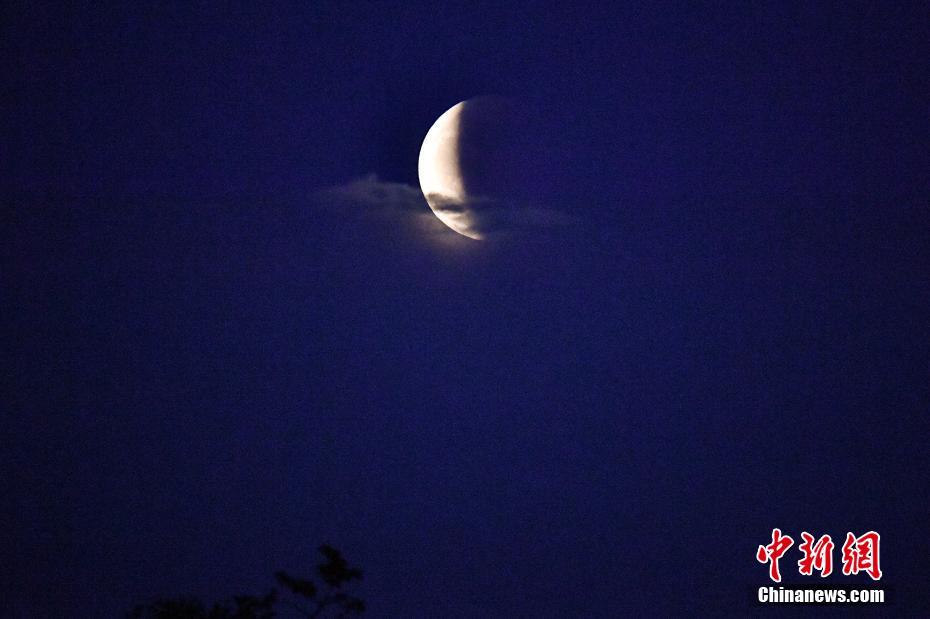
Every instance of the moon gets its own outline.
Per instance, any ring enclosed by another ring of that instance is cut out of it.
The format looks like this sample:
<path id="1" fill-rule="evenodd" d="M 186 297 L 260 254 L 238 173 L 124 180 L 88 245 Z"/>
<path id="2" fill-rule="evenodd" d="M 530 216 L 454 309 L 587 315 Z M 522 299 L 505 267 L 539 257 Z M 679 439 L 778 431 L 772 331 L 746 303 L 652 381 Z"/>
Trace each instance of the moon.
<path id="1" fill-rule="evenodd" d="M 557 134 L 557 126 L 536 103 L 492 95 L 483 95 L 459 102 L 441 115 L 427 132 L 419 153 L 418 172 L 421 189 L 430 208 L 439 220 L 458 234 L 477 240 L 500 239 L 535 235 L 565 221 L 553 208 L 552 189 L 555 183 L 564 179 L 564 168 L 551 156 L 560 150 L 549 144 Z"/>
<path id="2" fill-rule="evenodd" d="M 462 131 L 462 113 L 468 101 L 461 101 L 442 114 L 427 132 L 420 150 L 418 162 L 418 174 L 421 189 L 431 209 L 440 221 L 459 234 L 480 241 L 484 236 L 475 229 L 472 215 L 468 206 L 469 197 L 466 191 L 461 165 L 460 150 L 460 139 Z"/>

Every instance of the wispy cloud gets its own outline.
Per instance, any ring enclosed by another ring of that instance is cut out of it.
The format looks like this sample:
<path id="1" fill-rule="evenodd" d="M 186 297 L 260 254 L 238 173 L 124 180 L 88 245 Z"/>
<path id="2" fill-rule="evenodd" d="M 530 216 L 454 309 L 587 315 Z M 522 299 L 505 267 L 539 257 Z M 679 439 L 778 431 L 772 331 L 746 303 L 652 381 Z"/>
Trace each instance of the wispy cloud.
<path id="1" fill-rule="evenodd" d="M 507 201 L 484 197 L 472 198 L 464 202 L 447 199 L 440 195 L 431 194 L 428 199 L 440 217 L 448 219 L 470 236 L 486 239 L 507 235 L 544 233 L 553 229 L 571 226 L 577 223 L 574 218 L 553 208 L 548 208 L 536 205 L 515 204 Z"/>
<path id="2" fill-rule="evenodd" d="M 376 174 L 370 174 L 341 185 L 332 187 L 316 192 L 313 198 L 321 205 L 337 212 L 341 216 L 363 222 L 376 222 L 380 230 L 417 236 L 424 236 L 431 239 L 439 238 L 453 241 L 460 236 L 436 218 L 419 188 L 408 184 L 381 180 Z"/>
<path id="3" fill-rule="evenodd" d="M 429 208 L 419 188 L 403 183 L 382 181 L 373 173 L 345 184 L 322 190 L 315 195 L 328 202 L 346 205 L 353 205 L 375 210 L 385 210 L 415 212 Z"/>
<path id="4" fill-rule="evenodd" d="M 372 218 L 384 221 L 392 220 L 419 233 L 435 236 L 461 236 L 439 220 L 447 219 L 469 236 L 488 239 L 543 235 L 553 230 L 578 226 L 578 219 L 555 208 L 533 205 L 516 204 L 484 197 L 471 198 L 467 202 L 451 201 L 438 195 L 431 195 L 430 200 L 440 217 L 433 212 L 419 188 L 407 184 L 381 180 L 374 173 L 353 181 L 317 192 L 314 196 L 326 206 L 337 209 L 346 216 Z"/>

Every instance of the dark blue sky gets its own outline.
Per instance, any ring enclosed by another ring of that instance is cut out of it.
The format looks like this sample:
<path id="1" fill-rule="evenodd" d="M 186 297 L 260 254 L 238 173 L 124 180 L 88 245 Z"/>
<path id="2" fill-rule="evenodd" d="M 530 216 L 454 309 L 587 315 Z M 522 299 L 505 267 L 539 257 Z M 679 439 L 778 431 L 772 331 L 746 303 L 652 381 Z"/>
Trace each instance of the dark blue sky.
<path id="1" fill-rule="evenodd" d="M 310 572 L 316 545 L 328 541 L 367 572 L 359 592 L 375 617 L 745 614 L 767 573 L 754 554 L 778 526 L 790 535 L 880 531 L 884 579 L 898 612 L 930 613 L 925 583 L 930 485 L 930 337 L 928 316 L 930 23 L 923 3 L 778 3 L 768 7 L 474 3 L 306 3 L 232 7 L 192 4 L 112 8 L 12 2 L 0 8 L 2 261 L 2 415 L 0 419 L 0 615 L 112 616 L 152 596 L 191 593 L 209 600 L 269 587 L 275 569 Z M 461 99 L 495 93 L 548 106 L 559 120 L 539 129 L 562 149 L 561 167 L 545 179 L 579 229 L 531 241 L 476 243 L 443 231 L 417 192 L 418 147 L 435 118 Z M 797 576 L 795 547 L 781 562 L 788 581 L 813 582 Z M 830 583 L 865 582 L 835 573 Z"/>

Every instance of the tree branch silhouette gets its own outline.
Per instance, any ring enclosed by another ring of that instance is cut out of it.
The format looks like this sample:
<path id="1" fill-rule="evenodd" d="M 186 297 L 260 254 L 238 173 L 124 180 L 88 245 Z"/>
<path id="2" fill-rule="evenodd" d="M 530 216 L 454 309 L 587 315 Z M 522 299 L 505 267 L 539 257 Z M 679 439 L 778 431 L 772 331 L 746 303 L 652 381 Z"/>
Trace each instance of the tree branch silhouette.
<path id="1" fill-rule="evenodd" d="M 279 571 L 275 573 L 276 580 L 289 594 L 290 599 L 282 600 L 276 587 L 264 596 L 234 596 L 232 602 L 216 603 L 209 609 L 195 597 L 184 597 L 160 599 L 148 604 L 139 604 L 126 614 L 126 619 L 274 619 L 276 615 L 276 605 L 282 601 L 304 617 L 315 619 L 325 617 L 324 613 L 337 617 L 346 617 L 363 613 L 366 607 L 364 601 L 348 593 L 345 588 L 353 581 L 362 579 L 362 572 L 358 569 L 350 567 L 339 551 L 325 544 L 318 548 L 326 560 L 317 566 L 317 572 L 325 586 L 325 593 L 311 580 L 292 577 L 287 572 Z"/>
<path id="2" fill-rule="evenodd" d="M 328 561 L 318 565 L 317 570 L 327 587 L 327 592 L 321 595 L 313 581 L 297 579 L 282 571 L 275 573 L 278 582 L 296 596 L 305 600 L 311 605 L 308 609 L 295 602 L 290 604 L 306 617 L 313 619 L 321 616 L 327 608 L 342 609 L 338 616 L 345 616 L 351 614 L 361 614 L 365 609 L 364 601 L 346 593 L 343 589 L 350 581 L 362 579 L 362 571 L 350 567 L 339 551 L 329 545 L 323 545 L 318 549 Z"/>

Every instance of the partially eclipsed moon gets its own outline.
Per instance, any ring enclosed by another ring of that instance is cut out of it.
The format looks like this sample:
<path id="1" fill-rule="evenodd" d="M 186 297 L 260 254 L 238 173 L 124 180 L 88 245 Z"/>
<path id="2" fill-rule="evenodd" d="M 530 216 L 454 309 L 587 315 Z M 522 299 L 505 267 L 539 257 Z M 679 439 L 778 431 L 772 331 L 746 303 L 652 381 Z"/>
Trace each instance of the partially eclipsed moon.
<path id="1" fill-rule="evenodd" d="M 467 102 L 463 101 L 455 105 L 440 116 L 428 131 L 421 147 L 418 162 L 418 173 L 421 189 L 432 211 L 443 223 L 456 232 L 473 239 L 482 239 L 482 235 L 474 228 L 461 168 L 460 153 L 460 140 L 462 125 L 462 112 Z"/>

